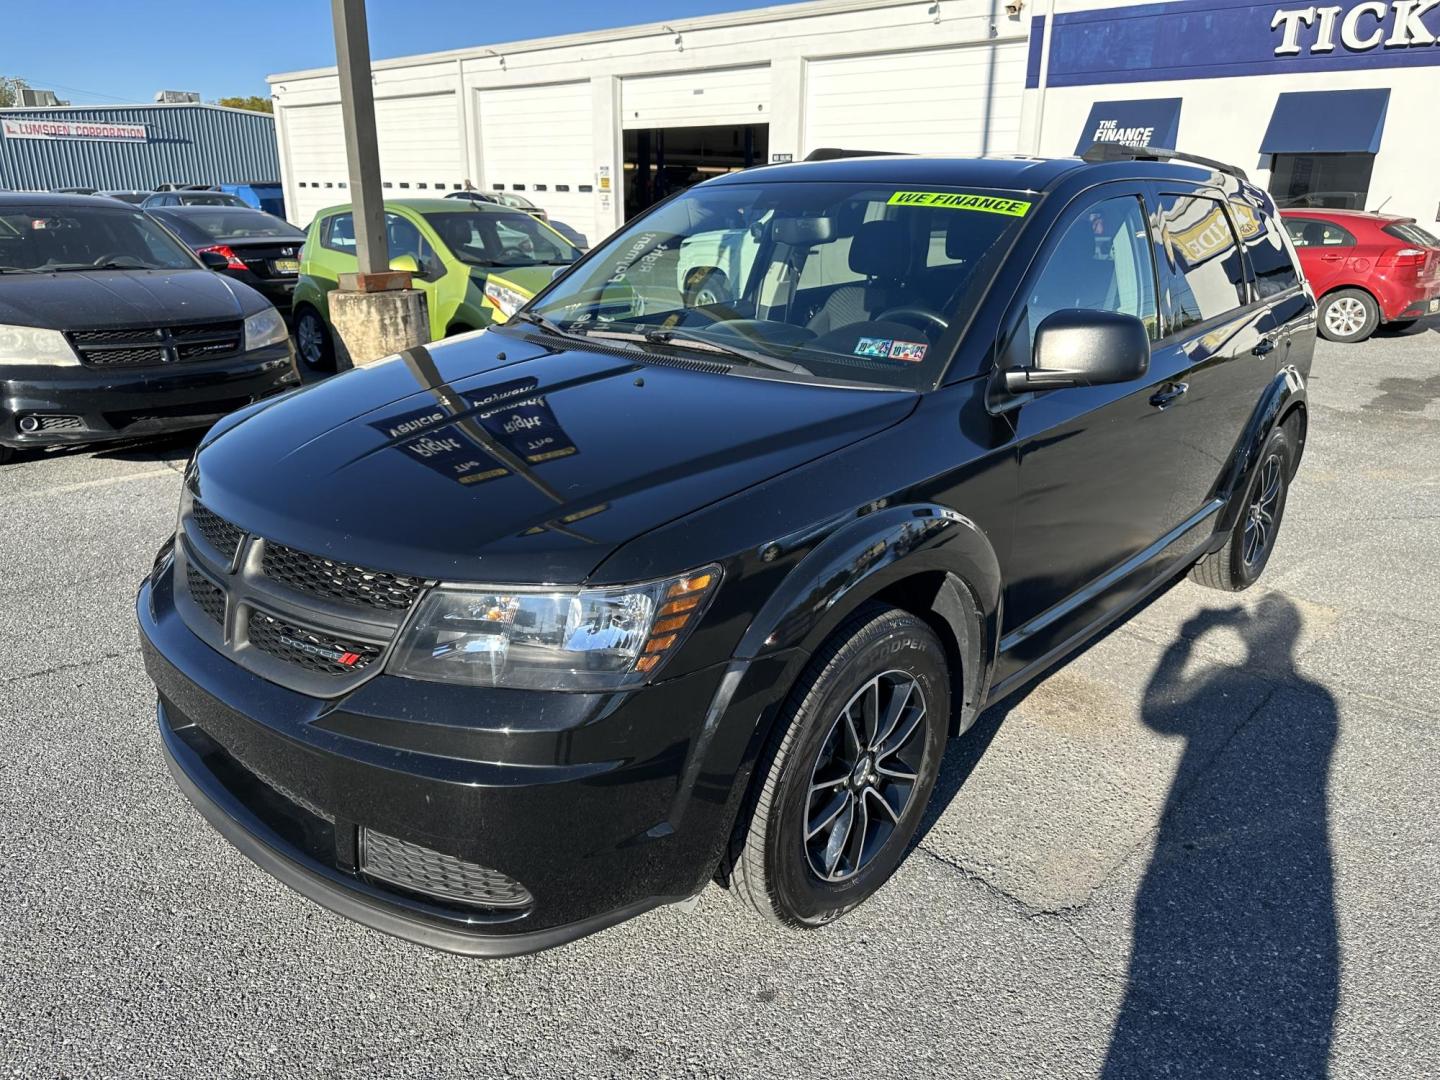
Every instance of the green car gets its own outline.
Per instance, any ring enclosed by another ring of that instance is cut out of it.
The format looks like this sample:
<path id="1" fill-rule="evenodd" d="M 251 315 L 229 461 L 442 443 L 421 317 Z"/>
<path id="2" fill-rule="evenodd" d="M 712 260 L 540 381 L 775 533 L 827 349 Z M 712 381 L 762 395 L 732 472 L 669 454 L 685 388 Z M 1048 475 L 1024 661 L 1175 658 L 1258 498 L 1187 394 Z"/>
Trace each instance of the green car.
<path id="1" fill-rule="evenodd" d="M 440 199 L 386 201 L 384 209 L 391 268 L 413 271 L 415 285 L 426 294 L 432 340 L 483 328 L 497 319 L 503 320 L 551 280 L 558 269 L 579 259 L 581 252 L 546 223 L 509 207 Z M 348 204 L 321 210 L 307 230 L 294 297 L 293 310 L 297 351 L 304 362 L 319 370 L 333 366 L 333 342 L 328 319 L 328 292 L 337 287 L 339 274 L 356 272 L 357 264 L 353 211 Z"/>

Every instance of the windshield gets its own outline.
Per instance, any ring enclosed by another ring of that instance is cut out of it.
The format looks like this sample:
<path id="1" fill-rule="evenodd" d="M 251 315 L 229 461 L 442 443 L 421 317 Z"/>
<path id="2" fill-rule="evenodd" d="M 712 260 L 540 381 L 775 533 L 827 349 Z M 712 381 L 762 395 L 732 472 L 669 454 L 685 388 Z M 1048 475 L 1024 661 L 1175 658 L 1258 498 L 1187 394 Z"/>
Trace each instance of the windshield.
<path id="1" fill-rule="evenodd" d="M 0 273 L 24 271 L 42 272 L 99 269 L 196 269 L 195 257 L 159 225 L 140 212 L 128 210 L 118 204 L 113 208 L 101 206 L 6 206 L 0 209 Z"/>
<path id="2" fill-rule="evenodd" d="M 580 252 L 553 230 L 529 215 L 474 210 L 424 214 L 425 219 L 456 258 L 470 265 L 489 267 L 544 265 L 567 265 L 579 258 Z"/>
<path id="3" fill-rule="evenodd" d="M 1027 193 L 826 183 L 756 183 L 697 186 L 632 223 L 600 248 L 579 271 L 558 282 L 528 309 L 548 319 L 557 329 L 574 333 L 627 332 L 671 347 L 743 349 L 793 373 L 915 389 L 933 383 L 966 319 L 985 280 L 989 260 L 999 257 L 1038 197 Z"/>
<path id="4" fill-rule="evenodd" d="M 159 212 L 163 218 L 192 226 L 210 239 L 219 240 L 250 238 L 271 238 L 302 239 L 305 233 L 287 222 L 260 211 L 245 209 L 206 208 L 178 213 Z"/>

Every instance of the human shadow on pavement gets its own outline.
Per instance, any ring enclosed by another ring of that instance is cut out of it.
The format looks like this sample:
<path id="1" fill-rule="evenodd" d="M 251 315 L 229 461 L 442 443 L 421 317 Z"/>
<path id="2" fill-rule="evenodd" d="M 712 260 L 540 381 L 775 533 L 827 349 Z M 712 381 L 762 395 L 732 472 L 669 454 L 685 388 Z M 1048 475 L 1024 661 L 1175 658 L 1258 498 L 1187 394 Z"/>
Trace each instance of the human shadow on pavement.
<path id="1" fill-rule="evenodd" d="M 1135 900 L 1133 948 L 1125 991 L 1102 1073 L 1107 1078 L 1325 1077 L 1338 995 L 1339 961 L 1327 811 L 1329 766 L 1338 731 L 1337 705 L 1324 687 L 1297 674 L 1293 658 L 1302 618 L 1290 601 L 1271 594 L 1251 613 L 1237 607 L 1194 615 L 1165 653 L 1147 686 L 1142 705 L 1143 720 L 1152 730 L 1187 742 L 1162 812 L 1154 851 Z M 1206 663 L 1187 673 L 1197 640 L 1224 627 L 1240 633 L 1247 655 L 1241 668 Z M 1262 672 L 1274 682 L 1262 705 L 1237 723 L 1232 711 L 1241 683 Z M 1217 724 L 1235 728 L 1218 750 L 1206 730 Z"/>

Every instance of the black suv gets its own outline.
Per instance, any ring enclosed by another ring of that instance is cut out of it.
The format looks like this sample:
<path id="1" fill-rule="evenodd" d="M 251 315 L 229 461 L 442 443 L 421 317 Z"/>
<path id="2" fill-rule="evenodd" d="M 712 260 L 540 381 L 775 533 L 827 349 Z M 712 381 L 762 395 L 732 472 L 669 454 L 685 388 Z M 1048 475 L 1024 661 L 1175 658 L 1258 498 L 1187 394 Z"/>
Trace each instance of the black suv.
<path id="1" fill-rule="evenodd" d="M 948 738 L 1183 571 L 1218 589 L 1245 589 L 1266 565 L 1304 443 L 1315 311 L 1270 198 L 1234 170 L 1174 154 L 1108 151 L 1116 160 L 964 160 L 861 156 L 744 171 L 691 188 L 634 221 L 557 279 L 505 325 L 448 344 L 420 348 L 223 420 L 203 442 L 186 474 L 178 529 L 137 597 L 145 660 L 159 691 L 159 729 L 178 784 L 214 826 L 262 867 L 322 904 L 370 926 L 453 952 L 506 956 L 567 941 L 720 881 L 764 915 L 791 926 L 817 927 L 853 908 L 888 879 L 915 835 Z"/>

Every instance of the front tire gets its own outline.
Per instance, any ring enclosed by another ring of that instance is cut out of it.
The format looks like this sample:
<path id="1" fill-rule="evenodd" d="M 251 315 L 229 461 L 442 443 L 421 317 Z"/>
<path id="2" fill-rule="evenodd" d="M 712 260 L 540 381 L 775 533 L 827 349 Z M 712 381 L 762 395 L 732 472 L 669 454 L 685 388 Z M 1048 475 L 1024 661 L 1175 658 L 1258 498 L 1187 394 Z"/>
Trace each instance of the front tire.
<path id="1" fill-rule="evenodd" d="M 1380 324 L 1380 312 L 1377 302 L 1365 291 L 1358 289 L 1339 289 L 1322 298 L 1319 311 L 1319 332 L 1328 340 L 1343 343 L 1357 343 L 1370 337 Z"/>
<path id="2" fill-rule="evenodd" d="M 894 873 L 914 837 L 937 777 L 949 723 L 949 676 L 944 649 L 931 628 L 910 613 L 878 604 L 866 604 L 840 628 L 810 664 L 795 690 L 757 767 L 757 781 L 730 860 L 730 885 L 736 895 L 769 921 L 798 928 L 815 928 L 836 920 L 876 892 Z"/>
<path id="3" fill-rule="evenodd" d="M 1199 584 L 1224 591 L 1238 592 L 1248 588 L 1257 581 L 1268 562 L 1282 520 L 1288 494 L 1288 485 L 1293 473 L 1296 449 L 1286 428 L 1278 426 L 1265 442 L 1245 492 L 1241 512 L 1223 547 L 1193 567 L 1189 576 Z"/>
<path id="4" fill-rule="evenodd" d="M 313 308 L 306 306 L 299 309 L 295 316 L 295 326 L 296 350 L 302 362 L 313 371 L 322 372 L 333 371 L 335 367 L 333 344 L 329 330 L 324 321 Z"/>
<path id="5" fill-rule="evenodd" d="M 15 456 L 16 452 L 14 448 L 0 444 L 0 465 L 4 465 L 10 462 Z"/>

